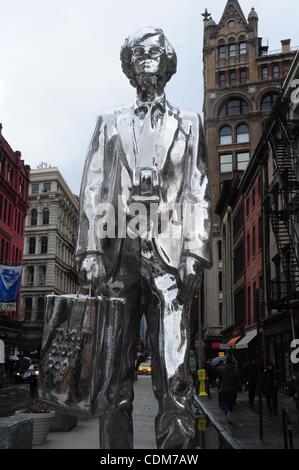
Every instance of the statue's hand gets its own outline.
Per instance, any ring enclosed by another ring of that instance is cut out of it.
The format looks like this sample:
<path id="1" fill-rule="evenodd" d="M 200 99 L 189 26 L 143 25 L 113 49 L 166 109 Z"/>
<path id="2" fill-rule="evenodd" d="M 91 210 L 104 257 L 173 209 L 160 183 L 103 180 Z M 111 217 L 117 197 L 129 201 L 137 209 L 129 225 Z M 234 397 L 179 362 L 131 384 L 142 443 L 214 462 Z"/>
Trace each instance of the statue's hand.
<path id="1" fill-rule="evenodd" d="M 93 254 L 85 257 L 81 258 L 79 274 L 79 282 L 81 287 L 85 288 L 90 287 L 94 290 L 98 290 L 103 281 L 106 279 L 106 275 L 105 268 L 101 259 L 99 255 Z"/>
<path id="2" fill-rule="evenodd" d="M 195 289 L 200 286 L 202 270 L 202 266 L 199 260 L 191 256 L 187 256 L 185 260 L 181 263 L 178 270 L 181 286 L 180 286 L 177 298 L 180 303 L 184 303 L 191 298 Z"/>

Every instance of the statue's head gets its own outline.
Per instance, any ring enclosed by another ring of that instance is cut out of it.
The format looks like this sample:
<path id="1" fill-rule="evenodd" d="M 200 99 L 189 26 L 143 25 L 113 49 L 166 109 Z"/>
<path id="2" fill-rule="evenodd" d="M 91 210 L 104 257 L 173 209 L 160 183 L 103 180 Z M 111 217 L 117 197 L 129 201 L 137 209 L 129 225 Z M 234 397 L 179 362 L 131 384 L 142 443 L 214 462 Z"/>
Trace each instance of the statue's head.
<path id="1" fill-rule="evenodd" d="M 177 55 L 161 29 L 149 27 L 141 30 L 127 38 L 121 50 L 121 56 L 122 68 L 125 74 L 129 79 L 131 84 L 135 87 L 137 86 L 138 76 L 157 76 L 161 86 L 163 88 L 170 79 L 176 72 L 177 66 Z"/>

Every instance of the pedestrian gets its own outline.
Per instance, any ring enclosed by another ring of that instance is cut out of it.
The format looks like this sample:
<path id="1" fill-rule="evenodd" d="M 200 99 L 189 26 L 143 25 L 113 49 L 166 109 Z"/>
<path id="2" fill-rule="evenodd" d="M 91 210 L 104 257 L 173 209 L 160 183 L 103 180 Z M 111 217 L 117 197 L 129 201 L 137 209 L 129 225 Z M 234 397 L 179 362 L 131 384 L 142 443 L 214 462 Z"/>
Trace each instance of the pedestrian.
<path id="1" fill-rule="evenodd" d="M 265 396 L 267 404 L 267 408 L 270 414 L 277 415 L 278 413 L 278 380 L 277 373 L 275 370 L 274 365 L 270 362 L 268 362 L 262 378 L 262 389 Z"/>
<path id="2" fill-rule="evenodd" d="M 225 365 L 217 369 L 217 374 L 218 372 L 220 382 L 219 387 L 221 402 L 227 421 L 230 422 L 231 420 L 231 415 L 236 397 L 241 386 L 240 374 L 233 363 L 233 359 L 231 356 L 227 356 Z"/>
<path id="3" fill-rule="evenodd" d="M 249 406 L 250 408 L 254 407 L 255 401 L 256 392 L 258 380 L 258 364 L 256 360 L 252 359 L 244 365 L 244 373 L 247 386 L 248 394 Z"/>
<path id="4" fill-rule="evenodd" d="M 194 385 L 197 391 L 197 367 L 195 355 L 193 350 L 190 350 L 189 355 L 189 367 L 190 373 L 192 377 Z"/>

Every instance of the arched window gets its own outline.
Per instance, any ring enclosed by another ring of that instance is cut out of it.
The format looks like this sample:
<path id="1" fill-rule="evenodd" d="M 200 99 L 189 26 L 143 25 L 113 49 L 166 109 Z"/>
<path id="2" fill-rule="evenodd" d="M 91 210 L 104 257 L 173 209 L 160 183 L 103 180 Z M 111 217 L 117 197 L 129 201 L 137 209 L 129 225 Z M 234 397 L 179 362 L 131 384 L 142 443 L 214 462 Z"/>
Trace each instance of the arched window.
<path id="1" fill-rule="evenodd" d="M 220 40 L 218 43 L 218 60 L 225 60 L 226 58 L 226 47 L 225 42 L 224 40 Z"/>
<path id="2" fill-rule="evenodd" d="M 245 124 L 241 124 L 237 129 L 237 143 L 248 143 L 250 140 L 249 127 Z"/>
<path id="3" fill-rule="evenodd" d="M 32 266 L 28 266 L 27 269 L 27 285 L 29 286 L 33 286 L 34 284 L 34 267 Z"/>
<path id="4" fill-rule="evenodd" d="M 43 321 L 44 317 L 45 309 L 45 298 L 41 297 L 39 297 L 38 300 L 37 318 L 38 321 Z"/>
<path id="5" fill-rule="evenodd" d="M 49 209 L 44 209 L 43 212 L 43 225 L 48 225 L 49 223 Z"/>
<path id="6" fill-rule="evenodd" d="M 31 237 L 29 240 L 29 254 L 35 254 L 36 250 L 36 239 L 35 237 Z"/>
<path id="7" fill-rule="evenodd" d="M 219 113 L 219 117 L 229 117 L 246 114 L 249 112 L 249 107 L 247 103 L 244 99 L 240 98 L 234 98 L 230 99 L 220 108 Z"/>
<path id="8" fill-rule="evenodd" d="M 25 299 L 25 319 L 26 321 L 30 321 L 31 320 L 32 310 L 32 299 L 33 298 L 29 297 Z"/>
<path id="9" fill-rule="evenodd" d="M 42 238 L 41 236 L 41 254 L 47 254 L 48 250 L 48 237 L 43 236 Z"/>
<path id="10" fill-rule="evenodd" d="M 269 93 L 262 98 L 261 103 L 261 110 L 264 111 L 270 111 L 273 105 L 277 99 L 278 97 L 278 93 L 272 92 L 273 93 Z"/>
<path id="11" fill-rule="evenodd" d="M 37 224 L 37 211 L 36 209 L 32 209 L 31 214 L 31 224 L 32 226 L 36 226 Z"/>
<path id="12" fill-rule="evenodd" d="M 233 143 L 232 131 L 231 127 L 227 126 L 225 126 L 221 128 L 219 135 L 219 139 L 220 145 L 229 145 Z"/>

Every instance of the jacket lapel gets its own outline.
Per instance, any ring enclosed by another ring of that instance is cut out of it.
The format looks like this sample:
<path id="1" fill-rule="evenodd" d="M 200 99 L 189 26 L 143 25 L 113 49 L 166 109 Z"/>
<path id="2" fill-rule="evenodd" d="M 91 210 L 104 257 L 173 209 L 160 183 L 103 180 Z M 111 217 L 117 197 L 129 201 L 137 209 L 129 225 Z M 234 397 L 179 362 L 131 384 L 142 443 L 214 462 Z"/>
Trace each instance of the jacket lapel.
<path id="1" fill-rule="evenodd" d="M 164 166 L 170 150 L 174 142 L 174 138 L 178 127 L 178 122 L 177 111 L 173 108 L 166 101 L 166 112 L 164 116 L 160 137 L 157 155 L 156 160 L 161 171 Z"/>
<path id="2" fill-rule="evenodd" d="M 136 161 L 138 161 L 137 150 L 135 140 L 134 127 L 134 120 L 135 116 L 134 111 L 134 106 L 126 108 L 120 112 L 117 118 L 117 126 L 123 150 L 124 150 L 125 158 L 124 165 L 131 169 L 135 168 Z M 168 155 L 174 141 L 175 134 L 178 127 L 178 111 L 171 107 L 166 101 L 166 111 L 163 120 L 157 152 L 156 161 L 161 171 L 165 164 Z"/>

